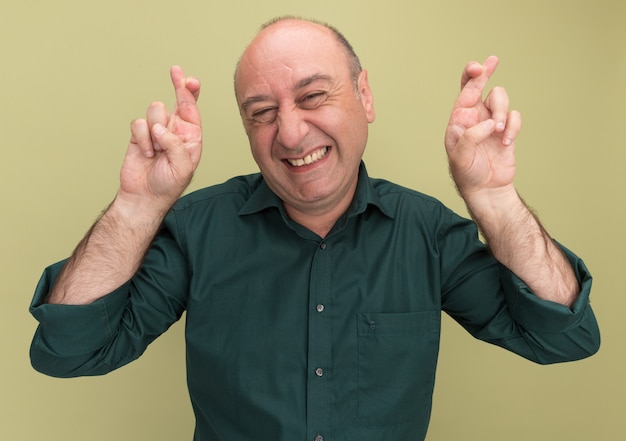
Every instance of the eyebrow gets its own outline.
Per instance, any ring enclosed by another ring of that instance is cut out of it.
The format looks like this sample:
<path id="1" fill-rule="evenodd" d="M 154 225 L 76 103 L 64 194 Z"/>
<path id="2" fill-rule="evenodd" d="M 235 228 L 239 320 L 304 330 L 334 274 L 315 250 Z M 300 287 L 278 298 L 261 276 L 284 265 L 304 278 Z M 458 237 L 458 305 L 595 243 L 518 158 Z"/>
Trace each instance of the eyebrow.
<path id="1" fill-rule="evenodd" d="M 252 104 L 259 102 L 268 101 L 269 97 L 265 95 L 257 95 L 248 98 L 244 101 L 242 102 L 241 107 L 244 111 L 245 110 Z"/>
<path id="2" fill-rule="evenodd" d="M 331 82 L 333 78 L 329 75 L 321 74 L 314 74 L 310 76 L 302 79 L 298 81 L 295 85 L 292 90 L 295 91 L 299 90 L 317 81 Z M 265 101 L 269 101 L 270 97 L 266 95 L 256 95 L 247 98 L 242 102 L 241 107 L 244 110 L 252 104 Z"/>
<path id="3" fill-rule="evenodd" d="M 315 74 L 301 80 L 297 82 L 293 90 L 298 90 L 307 86 L 314 82 L 319 81 L 324 81 L 329 82 L 333 79 L 330 75 L 320 74 Z"/>

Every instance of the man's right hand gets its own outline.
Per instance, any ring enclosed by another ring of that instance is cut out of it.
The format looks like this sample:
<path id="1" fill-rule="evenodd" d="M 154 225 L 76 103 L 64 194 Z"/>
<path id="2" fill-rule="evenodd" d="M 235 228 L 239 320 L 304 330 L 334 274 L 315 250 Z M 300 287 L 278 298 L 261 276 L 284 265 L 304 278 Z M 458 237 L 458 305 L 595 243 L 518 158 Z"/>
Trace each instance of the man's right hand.
<path id="1" fill-rule="evenodd" d="M 166 211 L 173 205 L 187 187 L 200 160 L 202 145 L 201 118 L 196 104 L 200 90 L 200 82 L 192 77 L 186 77 L 182 69 L 175 65 L 170 72 L 176 98 L 176 109 L 170 114 L 162 102 L 154 102 L 148 107 L 145 119 L 134 120 L 131 125 L 131 137 L 120 175 L 120 191 L 117 198 L 135 204 L 142 205 L 147 201 L 155 208 Z"/>
<path id="2" fill-rule="evenodd" d="M 202 145 L 202 137 L 200 115 L 196 104 L 201 85 L 196 78 L 186 78 L 180 66 L 171 68 L 171 77 L 176 96 L 176 108 L 171 115 L 162 103 L 156 102 L 149 106 L 146 118 L 133 121 L 131 128 L 132 135 L 120 174 L 120 188 L 116 198 L 79 244 L 61 272 L 47 298 L 47 303 L 88 304 L 111 292 L 133 277 L 161 224 L 166 214 L 188 185 L 200 160 Z"/>

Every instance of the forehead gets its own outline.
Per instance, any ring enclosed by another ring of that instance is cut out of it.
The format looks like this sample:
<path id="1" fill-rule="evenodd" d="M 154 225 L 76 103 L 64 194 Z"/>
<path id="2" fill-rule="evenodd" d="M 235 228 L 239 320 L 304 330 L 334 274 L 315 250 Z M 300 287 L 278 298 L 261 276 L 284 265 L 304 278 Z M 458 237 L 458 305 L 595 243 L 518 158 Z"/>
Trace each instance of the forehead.
<path id="1" fill-rule="evenodd" d="M 239 102 L 246 96 L 253 93 L 259 93 L 260 89 L 285 90 L 291 89 L 302 79 L 316 75 L 323 75 L 335 78 L 347 73 L 347 63 L 344 51 L 330 30 L 320 25 L 306 22 L 290 21 L 275 24 L 264 30 L 254 39 L 243 54 L 238 67 L 235 85 Z"/>

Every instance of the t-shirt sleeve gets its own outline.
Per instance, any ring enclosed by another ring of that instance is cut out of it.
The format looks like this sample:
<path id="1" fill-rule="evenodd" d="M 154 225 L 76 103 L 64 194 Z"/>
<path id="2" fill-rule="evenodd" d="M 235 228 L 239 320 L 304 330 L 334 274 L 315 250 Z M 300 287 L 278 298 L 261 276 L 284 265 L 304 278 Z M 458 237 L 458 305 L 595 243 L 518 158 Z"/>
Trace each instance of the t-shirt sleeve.
<path id="1" fill-rule="evenodd" d="M 36 370 L 52 376 L 67 377 L 104 374 L 124 365 L 139 357 L 153 341 L 179 319 L 186 308 L 189 283 L 189 272 L 187 258 L 178 241 L 171 232 L 175 229 L 175 223 L 172 216 L 158 234 L 144 257 L 143 263 L 131 280 L 91 304 L 81 305 L 45 304 L 45 299 L 66 262 L 60 262 L 46 268 L 37 286 L 30 308 L 31 313 L 39 323 L 32 342 L 30 351 L 31 363 Z"/>
<path id="2" fill-rule="evenodd" d="M 502 267 L 504 290 L 508 307 L 515 321 L 530 331 L 552 333 L 563 332 L 575 327 L 584 319 L 590 304 L 590 294 L 592 282 L 591 274 L 582 260 L 568 249 L 557 243 L 574 269 L 580 287 L 579 296 L 571 308 L 561 304 L 541 299 L 534 294 L 524 282 L 506 268 Z"/>

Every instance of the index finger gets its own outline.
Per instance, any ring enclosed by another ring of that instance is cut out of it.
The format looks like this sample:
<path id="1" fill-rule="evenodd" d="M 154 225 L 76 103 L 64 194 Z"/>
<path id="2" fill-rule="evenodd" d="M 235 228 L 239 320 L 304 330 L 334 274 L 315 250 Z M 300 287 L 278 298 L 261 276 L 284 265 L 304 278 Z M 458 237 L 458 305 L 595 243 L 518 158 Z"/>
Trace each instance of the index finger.
<path id="1" fill-rule="evenodd" d="M 179 66 L 172 66 L 170 70 L 170 75 L 172 83 L 174 87 L 176 99 L 176 113 L 185 121 L 195 124 L 200 124 L 200 116 L 197 106 L 197 102 L 200 91 L 200 82 L 195 78 L 185 76 L 183 69 Z"/>
<path id="2" fill-rule="evenodd" d="M 499 60 L 496 56 L 490 56 L 485 61 L 483 65 L 473 62 L 468 63 L 463 72 L 461 80 L 461 92 L 457 100 L 456 107 L 471 107 L 479 103 L 482 99 L 483 92 L 490 78 L 497 68 Z"/>

